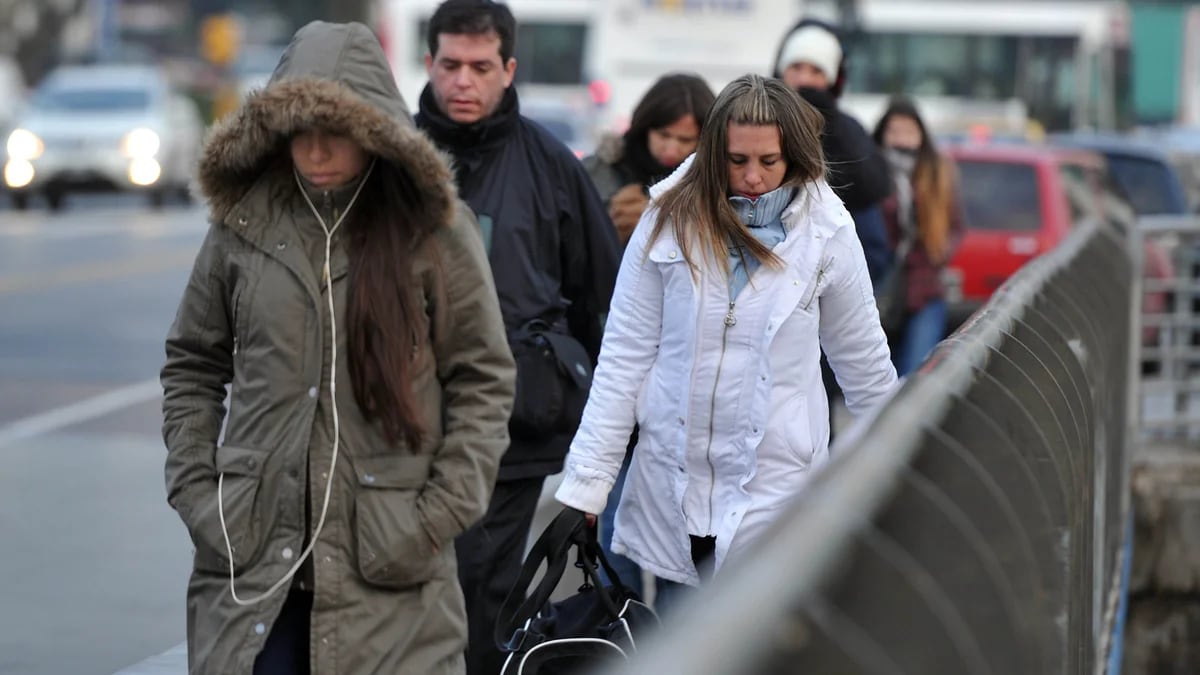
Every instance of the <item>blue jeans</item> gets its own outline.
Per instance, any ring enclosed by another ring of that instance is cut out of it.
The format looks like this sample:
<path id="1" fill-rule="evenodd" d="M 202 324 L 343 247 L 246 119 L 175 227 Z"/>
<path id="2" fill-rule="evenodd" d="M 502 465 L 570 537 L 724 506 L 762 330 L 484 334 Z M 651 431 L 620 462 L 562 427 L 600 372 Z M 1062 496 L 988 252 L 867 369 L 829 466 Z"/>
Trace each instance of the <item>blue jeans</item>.
<path id="1" fill-rule="evenodd" d="M 932 350 L 945 336 L 947 316 L 947 305 L 944 299 L 938 298 L 927 302 L 924 307 L 909 316 L 905 323 L 901 339 L 893 356 L 898 375 L 903 376 L 913 371 L 922 363 Z"/>
<path id="2" fill-rule="evenodd" d="M 624 585 L 631 589 L 642 598 L 646 597 L 643 581 L 643 572 L 639 566 L 627 557 L 612 552 L 613 533 L 615 529 L 615 515 L 622 493 L 632 458 L 632 448 L 627 453 L 610 495 L 605 509 L 599 517 L 600 541 L 603 552 Z M 655 577 L 656 598 L 655 605 L 659 605 L 659 598 L 664 598 L 670 593 L 670 587 L 680 585 L 669 581 Z M 613 583 L 602 568 L 600 572 L 602 580 L 606 583 Z"/>

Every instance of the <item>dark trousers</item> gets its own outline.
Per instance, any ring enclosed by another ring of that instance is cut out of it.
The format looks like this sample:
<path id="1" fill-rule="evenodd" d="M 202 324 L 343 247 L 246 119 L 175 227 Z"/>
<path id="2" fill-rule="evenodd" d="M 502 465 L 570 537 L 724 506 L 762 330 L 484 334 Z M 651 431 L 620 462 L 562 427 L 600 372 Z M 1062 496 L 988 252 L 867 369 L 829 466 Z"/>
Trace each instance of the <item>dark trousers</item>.
<path id="1" fill-rule="evenodd" d="M 544 477 L 498 482 L 486 514 L 482 520 L 462 534 L 456 542 L 460 581 L 465 597 L 469 632 L 466 659 L 468 675 L 499 675 L 506 657 L 496 646 L 494 637 L 495 627 L 500 608 L 516 581 L 523 563 L 529 533 L 542 489 Z"/>
<path id="2" fill-rule="evenodd" d="M 310 671 L 310 615 L 314 595 L 309 591 L 301 591 L 292 589 L 289 593 L 280 614 L 272 627 L 262 650 L 256 658 L 252 675 L 307 675 Z"/>
<path id="3" fill-rule="evenodd" d="M 703 537 L 690 534 L 691 556 L 697 570 L 702 585 L 708 582 L 712 577 L 715 571 L 715 552 L 716 538 L 711 536 Z M 660 617 L 665 617 L 675 612 L 680 602 L 698 589 L 679 583 L 669 582 L 665 586 L 657 588 L 654 608 Z"/>
<path id="4" fill-rule="evenodd" d="M 715 550 L 716 538 L 711 536 L 703 537 L 690 534 L 693 561 L 702 582 L 706 582 L 712 577 L 715 570 Z"/>

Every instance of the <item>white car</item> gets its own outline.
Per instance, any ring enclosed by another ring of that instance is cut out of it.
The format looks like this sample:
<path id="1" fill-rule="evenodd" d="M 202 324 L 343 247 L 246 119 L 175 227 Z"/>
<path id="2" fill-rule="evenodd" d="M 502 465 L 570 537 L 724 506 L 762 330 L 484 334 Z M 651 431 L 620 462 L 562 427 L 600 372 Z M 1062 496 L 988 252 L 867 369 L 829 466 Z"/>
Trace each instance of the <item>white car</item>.
<path id="1" fill-rule="evenodd" d="M 15 120 L 14 127 L 7 137 L 3 178 L 16 209 L 26 208 L 33 193 L 43 194 L 51 209 L 60 209 L 67 194 L 74 191 L 135 191 L 145 193 L 153 206 L 161 206 L 169 194 L 175 193 L 185 198 L 202 143 L 204 124 L 192 102 L 174 90 L 158 67 L 129 65 L 65 66 L 54 71 L 38 86 Z"/>

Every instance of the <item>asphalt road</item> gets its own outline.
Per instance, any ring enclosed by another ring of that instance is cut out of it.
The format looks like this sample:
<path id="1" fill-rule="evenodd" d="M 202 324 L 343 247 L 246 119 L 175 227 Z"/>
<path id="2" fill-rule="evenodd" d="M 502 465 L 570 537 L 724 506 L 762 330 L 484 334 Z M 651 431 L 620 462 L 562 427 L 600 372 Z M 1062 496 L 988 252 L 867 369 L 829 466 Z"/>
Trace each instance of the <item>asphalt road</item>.
<path id="1" fill-rule="evenodd" d="M 192 549 L 185 531 L 165 501 L 157 373 L 163 359 L 163 341 L 205 227 L 202 210 L 178 206 L 151 212 L 137 199 L 98 197 L 72 199 L 63 213 L 0 211 L 0 463 L 0 675 L 110 674 L 184 640 L 184 590 Z"/>

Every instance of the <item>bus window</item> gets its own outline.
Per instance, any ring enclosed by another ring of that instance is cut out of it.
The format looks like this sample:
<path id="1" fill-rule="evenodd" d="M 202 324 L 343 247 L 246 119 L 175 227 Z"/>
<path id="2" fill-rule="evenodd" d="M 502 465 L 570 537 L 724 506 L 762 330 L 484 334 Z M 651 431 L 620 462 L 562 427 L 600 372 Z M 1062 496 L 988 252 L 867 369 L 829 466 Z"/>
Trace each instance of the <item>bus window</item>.
<path id="1" fill-rule="evenodd" d="M 1030 116 L 1039 121 L 1048 131 L 1072 129 L 1075 109 L 1076 92 L 1075 79 L 1076 69 L 1082 65 L 1076 62 L 1078 40 L 1067 37 L 1049 37 L 1039 36 L 1022 38 L 1023 76 L 1018 89 L 1019 94 L 1027 104 Z"/>
<path id="2" fill-rule="evenodd" d="M 852 91 L 872 93 L 968 97 L 995 100 L 1013 97 L 1016 86 L 1016 39 L 1012 37 L 874 32 L 857 36 L 853 48 L 848 52 L 849 86 Z"/>
<path id="3" fill-rule="evenodd" d="M 587 25 L 580 23 L 548 23 L 522 23 L 518 25 L 515 56 L 519 65 L 515 79 L 519 83 L 554 85 L 572 85 L 584 83 L 584 51 L 587 39 Z"/>
<path id="4" fill-rule="evenodd" d="M 519 64 L 515 76 L 515 82 L 519 84 L 554 85 L 576 85 L 584 83 L 584 52 L 589 27 L 583 23 L 524 22 L 518 24 L 514 56 Z M 414 61 L 423 69 L 424 58 L 427 48 L 424 37 L 428 28 L 428 17 L 419 22 L 418 35 L 420 39 L 412 41 L 415 48 Z"/>
<path id="5" fill-rule="evenodd" d="M 852 49 L 848 50 L 849 91 L 859 93 L 963 98 L 982 101 L 1023 100 L 1031 116 L 1049 131 L 1068 129 L 1073 126 L 1078 89 L 1076 80 L 1079 69 L 1088 67 L 1078 59 L 1079 40 L 1075 37 L 1024 35 L 987 35 L 887 32 L 870 32 L 856 35 Z M 1118 58 L 1116 75 L 1122 75 L 1122 63 Z M 1119 93 L 1125 76 L 1114 83 Z"/>

